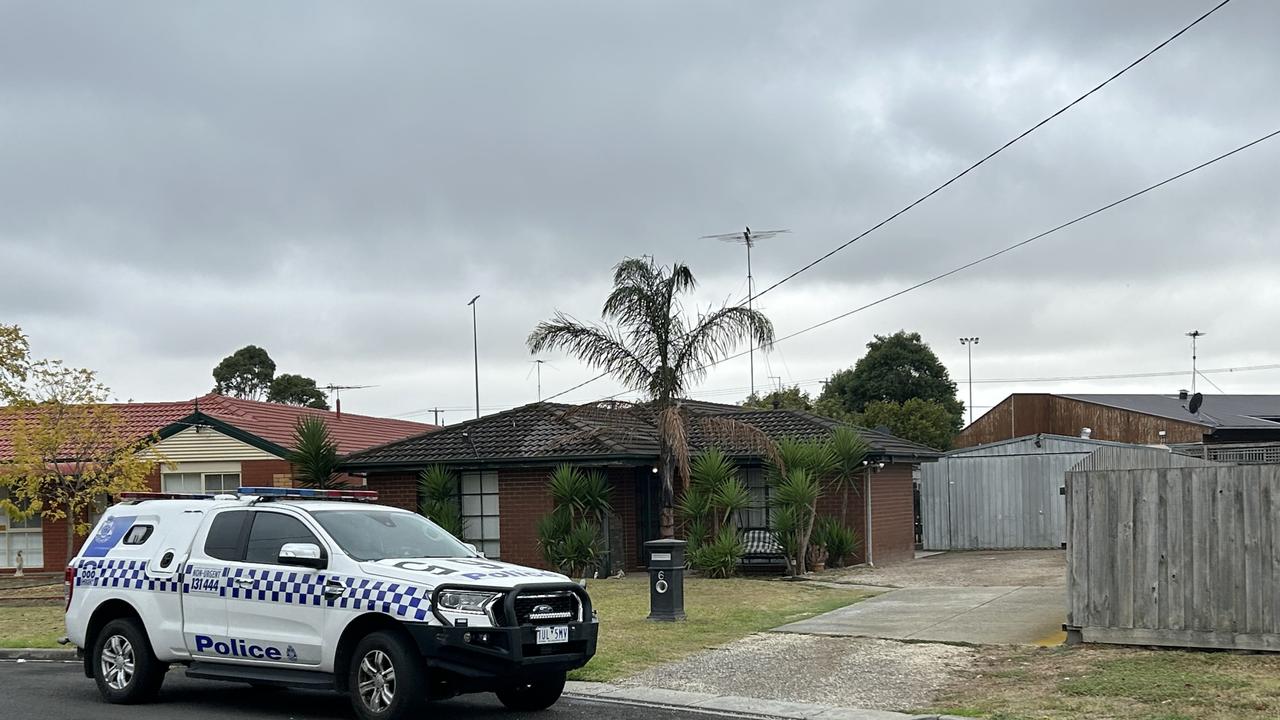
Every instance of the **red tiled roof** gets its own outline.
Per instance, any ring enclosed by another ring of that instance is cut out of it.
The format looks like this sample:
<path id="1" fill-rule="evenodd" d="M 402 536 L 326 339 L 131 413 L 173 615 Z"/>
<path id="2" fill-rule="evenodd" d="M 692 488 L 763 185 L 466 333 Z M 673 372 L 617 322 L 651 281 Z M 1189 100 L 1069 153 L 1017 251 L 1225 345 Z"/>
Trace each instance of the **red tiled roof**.
<path id="1" fill-rule="evenodd" d="M 197 399 L 177 402 L 119 403 L 113 405 L 120 413 L 128 430 L 139 437 L 156 432 L 199 411 L 208 416 L 282 447 L 291 448 L 293 428 L 298 419 L 307 416 L 318 416 L 325 419 L 342 455 L 429 432 L 438 428 L 430 424 L 344 413 L 340 416 L 335 412 L 272 403 L 237 399 L 209 393 Z M 0 458 L 10 457 L 12 448 L 8 429 L 17 415 L 0 411 Z"/>

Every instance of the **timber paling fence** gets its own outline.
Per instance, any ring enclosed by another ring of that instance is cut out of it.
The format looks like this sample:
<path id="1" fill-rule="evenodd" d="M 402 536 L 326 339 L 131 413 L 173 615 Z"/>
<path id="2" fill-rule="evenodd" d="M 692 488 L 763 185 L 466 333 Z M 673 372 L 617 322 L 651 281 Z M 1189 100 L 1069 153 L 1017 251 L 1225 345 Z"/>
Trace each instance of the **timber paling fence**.
<path id="1" fill-rule="evenodd" d="M 1086 642 L 1251 650 L 1280 651 L 1280 465 L 1258 465 L 1156 469 L 1076 471 L 1067 473 L 1067 580 L 1068 630 Z"/>

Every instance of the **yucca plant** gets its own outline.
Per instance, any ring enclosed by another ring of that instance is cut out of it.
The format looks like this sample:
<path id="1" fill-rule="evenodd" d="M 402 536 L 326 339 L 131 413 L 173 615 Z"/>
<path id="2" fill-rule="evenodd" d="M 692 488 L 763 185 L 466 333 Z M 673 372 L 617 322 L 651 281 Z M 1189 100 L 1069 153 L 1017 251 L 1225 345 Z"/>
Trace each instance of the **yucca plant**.
<path id="1" fill-rule="evenodd" d="M 744 550 L 738 531 L 738 515 L 751 505 L 751 496 L 739 476 L 739 468 L 721 451 L 713 446 L 695 457 L 690 464 L 690 485 L 680 500 L 678 508 L 689 544 L 687 554 L 690 566 L 704 571 L 711 577 L 727 577 L 735 572 Z"/>
<path id="2" fill-rule="evenodd" d="M 294 469 L 298 480 L 305 487 L 323 489 L 339 487 L 337 467 L 339 461 L 337 444 L 331 438 L 327 422 L 319 416 L 307 416 L 301 418 L 294 424 L 293 439 L 294 450 L 290 453 L 288 458 Z"/>
<path id="3" fill-rule="evenodd" d="M 464 526 L 458 495 L 458 477 L 444 465 L 436 464 L 423 470 L 419 475 L 418 482 L 419 513 L 431 520 L 455 537 L 461 539 Z"/>
<path id="4" fill-rule="evenodd" d="M 695 566 L 711 578 L 728 578 L 735 574 L 741 562 L 744 552 L 742 538 L 733 528 L 725 527 L 709 542 L 697 548 Z"/>
<path id="5" fill-rule="evenodd" d="M 831 567 L 842 567 L 847 558 L 857 553 L 860 548 L 860 539 L 855 531 L 834 518 L 822 518 L 816 523 L 811 543 L 825 547 L 828 562 Z"/>
<path id="6" fill-rule="evenodd" d="M 841 495 L 841 526 L 848 526 L 849 494 L 858 492 L 858 480 L 860 471 L 865 467 L 864 463 L 871 448 L 856 429 L 848 425 L 837 427 L 830 439 L 829 444 L 835 461 L 832 476 L 832 485 Z M 838 556 L 832 554 L 831 559 L 835 560 Z"/>
<path id="7" fill-rule="evenodd" d="M 606 539 L 601 531 L 605 519 L 612 513 L 607 480 L 604 474 L 598 471 L 584 471 L 571 465 L 564 464 L 555 468 L 548 483 L 554 506 L 552 512 L 540 519 L 537 528 L 538 544 L 547 562 L 567 575 L 585 578 L 598 565 L 605 551 Z"/>
<path id="8" fill-rule="evenodd" d="M 771 500 L 776 510 L 774 524 L 775 532 L 779 533 L 779 541 L 794 559 L 793 572 L 798 575 L 806 573 L 808 547 L 816 517 L 816 503 L 822 492 L 817 476 L 800 466 L 786 472 L 773 488 Z M 779 528 L 778 516 L 786 516 L 786 531 Z M 790 536 L 784 540 L 783 534 Z"/>

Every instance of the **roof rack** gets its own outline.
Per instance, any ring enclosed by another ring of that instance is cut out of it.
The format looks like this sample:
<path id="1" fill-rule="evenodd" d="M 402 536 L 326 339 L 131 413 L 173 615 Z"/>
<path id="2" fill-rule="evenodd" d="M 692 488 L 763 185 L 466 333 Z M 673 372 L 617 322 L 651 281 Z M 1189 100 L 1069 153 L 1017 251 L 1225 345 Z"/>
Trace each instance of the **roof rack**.
<path id="1" fill-rule="evenodd" d="M 140 492 L 122 492 L 115 496 L 122 501 L 142 502 L 148 500 L 198 500 L 215 499 L 215 494 L 193 493 Z"/>
<path id="2" fill-rule="evenodd" d="M 372 502 L 378 500 L 378 492 L 370 490 L 360 490 L 334 489 L 330 490 L 299 488 L 261 487 L 241 487 L 236 490 L 238 495 L 252 497 L 259 500 L 286 499 L 353 501 Z"/>

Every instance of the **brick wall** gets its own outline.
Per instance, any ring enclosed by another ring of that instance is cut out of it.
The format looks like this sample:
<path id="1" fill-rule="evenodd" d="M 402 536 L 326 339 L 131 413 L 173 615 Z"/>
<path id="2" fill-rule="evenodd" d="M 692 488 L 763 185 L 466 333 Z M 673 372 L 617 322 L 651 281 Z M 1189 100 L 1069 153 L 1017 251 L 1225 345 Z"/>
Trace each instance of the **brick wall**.
<path id="1" fill-rule="evenodd" d="M 818 503 L 817 512 L 819 517 L 845 518 L 845 524 L 855 532 L 859 540 L 858 551 L 845 559 L 845 565 L 853 565 L 865 562 L 865 479 L 861 479 L 849 490 L 847 515 L 844 510 L 843 492 L 825 490 Z"/>
<path id="2" fill-rule="evenodd" d="M 551 512 L 553 503 L 547 488 L 548 476 L 552 467 L 499 470 L 499 512 L 502 561 L 534 567 L 546 567 L 545 562 L 537 545 L 537 524 L 542 517 Z"/>
<path id="3" fill-rule="evenodd" d="M 888 464 L 880 471 L 872 474 L 871 489 L 871 514 L 873 539 L 872 558 L 875 565 L 882 565 L 912 559 L 914 555 L 914 508 L 911 464 Z"/>
<path id="4" fill-rule="evenodd" d="M 293 468 L 287 460 L 280 460 L 246 460 L 241 462 L 241 485 L 248 487 L 293 487 Z"/>
<path id="5" fill-rule="evenodd" d="M 416 512 L 418 507 L 417 490 L 417 473 L 391 473 L 371 474 L 366 479 L 367 488 L 378 492 L 378 503 L 409 510 Z"/>

